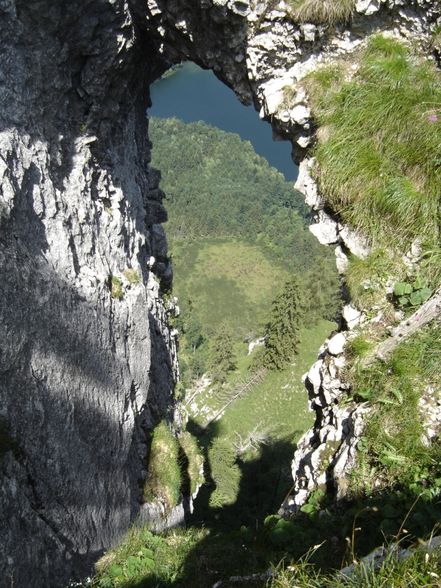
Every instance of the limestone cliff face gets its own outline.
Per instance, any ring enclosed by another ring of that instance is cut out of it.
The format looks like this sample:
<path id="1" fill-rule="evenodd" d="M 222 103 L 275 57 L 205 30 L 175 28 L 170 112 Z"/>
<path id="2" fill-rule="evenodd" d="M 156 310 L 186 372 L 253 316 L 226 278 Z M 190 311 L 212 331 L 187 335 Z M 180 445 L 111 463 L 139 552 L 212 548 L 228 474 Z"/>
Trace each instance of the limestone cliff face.
<path id="1" fill-rule="evenodd" d="M 1 35 L 0 146 L 0 586 L 61 586 L 74 571 L 81 573 L 97 553 L 117 540 L 139 510 L 139 487 L 145 474 L 145 430 L 169 409 L 176 371 L 175 343 L 167 326 L 167 311 L 159 295 L 159 282 L 168 283 L 171 277 L 162 223 L 166 217 L 158 187 L 159 174 L 148 168 L 150 150 L 145 113 L 148 80 L 160 62 L 136 25 L 126 1 L 93 1 L 78 4 L 5 0 L 0 3 Z"/>
<path id="2" fill-rule="evenodd" d="M 148 100 L 148 83 L 163 71 L 165 64 L 188 58 L 213 69 L 243 100 L 252 101 L 277 132 L 293 140 L 296 160 L 301 160 L 314 136 L 306 98 L 300 95 L 294 109 L 283 108 L 283 86 L 294 83 L 324 59 L 352 50 L 372 30 L 392 29 L 396 34 L 425 36 L 438 13 L 431 2 L 420 0 L 359 0 L 352 28 L 330 33 L 323 26 L 291 24 L 277 4 L 234 0 L 83 0 L 78 3 L 55 3 L 47 1 L 0 0 L 0 318 L 0 586 L 62 586 L 74 572 L 81 574 L 100 551 L 114 543 L 139 513 L 139 487 L 145 477 L 146 430 L 170 409 L 173 384 L 176 377 L 175 341 L 167 325 L 167 312 L 158 287 L 170 284 L 171 275 L 162 223 L 166 219 L 158 173 L 149 168 L 149 143 L 145 110 Z M 333 406 L 320 407 L 315 431 L 296 458 L 301 467 L 326 424 L 332 425 Z M 342 242 L 345 227 L 331 225 L 332 243 Z M 319 221 L 333 223 L 318 206 Z"/>

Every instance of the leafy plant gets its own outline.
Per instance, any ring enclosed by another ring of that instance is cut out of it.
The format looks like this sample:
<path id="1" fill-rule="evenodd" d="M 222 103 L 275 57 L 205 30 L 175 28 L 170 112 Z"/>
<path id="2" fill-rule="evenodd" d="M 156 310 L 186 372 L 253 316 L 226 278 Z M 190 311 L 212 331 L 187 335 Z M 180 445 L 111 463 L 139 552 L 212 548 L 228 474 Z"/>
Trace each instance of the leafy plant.
<path id="1" fill-rule="evenodd" d="M 324 500 L 326 494 L 323 490 L 319 489 L 312 493 L 309 499 L 301 508 L 300 511 L 309 515 L 316 515 L 320 510 L 322 506 L 323 498 Z"/>
<path id="2" fill-rule="evenodd" d="M 418 277 L 413 284 L 406 282 L 397 282 L 394 287 L 394 296 L 400 306 L 410 306 L 415 307 L 419 306 L 428 300 L 432 294 L 432 290 L 426 286 L 425 282 Z"/>

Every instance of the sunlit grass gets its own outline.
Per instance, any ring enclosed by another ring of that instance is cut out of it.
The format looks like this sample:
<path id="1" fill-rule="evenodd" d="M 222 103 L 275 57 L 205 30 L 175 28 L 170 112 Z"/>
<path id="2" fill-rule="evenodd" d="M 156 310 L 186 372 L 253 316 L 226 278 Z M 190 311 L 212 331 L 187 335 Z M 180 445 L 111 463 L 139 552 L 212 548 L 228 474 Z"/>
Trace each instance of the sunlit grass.
<path id="1" fill-rule="evenodd" d="M 432 62 L 415 57 L 405 45 L 393 39 L 377 36 L 372 38 L 361 55 L 357 70 L 349 81 L 347 64 L 312 74 L 306 84 L 311 97 L 313 112 L 320 126 L 328 129 L 324 139 L 317 145 L 316 154 L 320 167 L 319 185 L 333 209 L 340 213 L 343 220 L 364 233 L 375 244 L 407 248 L 417 238 L 421 239 L 426 250 L 436 250 L 439 246 L 440 231 L 441 141 L 441 75 Z"/>
<path id="2" fill-rule="evenodd" d="M 355 6 L 355 0 L 289 0 L 288 4 L 290 10 L 290 14 L 295 21 L 302 22 L 308 22 L 316 24 L 324 24 L 333 25 L 337 23 L 346 21 L 352 16 Z"/>
<path id="3" fill-rule="evenodd" d="M 203 469 L 204 459 L 196 438 L 187 431 L 183 431 L 178 438 L 179 444 L 185 456 L 187 462 L 187 473 L 190 484 L 189 490 L 192 495 L 196 492 L 198 488 L 204 481 Z"/>
<path id="4" fill-rule="evenodd" d="M 277 569 L 273 579 L 268 583 L 267 588 L 407 588 L 435 588 L 441 585 L 441 568 L 440 563 L 441 553 L 438 549 L 428 555 L 422 550 L 406 559 L 400 559 L 395 556 L 393 551 L 385 558 L 384 562 L 377 566 L 371 563 L 361 563 L 357 565 L 351 575 L 344 576 L 338 572 L 331 574 L 324 574 L 306 561 Z"/>

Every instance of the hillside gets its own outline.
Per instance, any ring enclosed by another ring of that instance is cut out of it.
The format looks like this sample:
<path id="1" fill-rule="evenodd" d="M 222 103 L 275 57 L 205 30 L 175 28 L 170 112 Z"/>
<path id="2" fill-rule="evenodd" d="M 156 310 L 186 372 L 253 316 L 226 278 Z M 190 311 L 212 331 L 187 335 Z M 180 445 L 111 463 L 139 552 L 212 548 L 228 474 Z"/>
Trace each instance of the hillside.
<path id="1" fill-rule="evenodd" d="M 153 118 L 150 122 L 150 134 L 153 144 L 153 165 L 162 171 L 161 186 L 166 195 L 168 215 L 167 234 L 172 250 L 175 241 L 191 241 L 197 239 L 213 237 L 234 237 L 252 241 L 267 249 L 274 261 L 285 265 L 290 269 L 307 269 L 319 258 L 331 259 L 332 255 L 325 253 L 306 228 L 308 210 L 300 193 L 274 168 L 262 157 L 256 154 L 250 142 L 242 140 L 237 134 L 225 132 L 205 123 L 185 123 L 176 119 L 163 119 Z"/>

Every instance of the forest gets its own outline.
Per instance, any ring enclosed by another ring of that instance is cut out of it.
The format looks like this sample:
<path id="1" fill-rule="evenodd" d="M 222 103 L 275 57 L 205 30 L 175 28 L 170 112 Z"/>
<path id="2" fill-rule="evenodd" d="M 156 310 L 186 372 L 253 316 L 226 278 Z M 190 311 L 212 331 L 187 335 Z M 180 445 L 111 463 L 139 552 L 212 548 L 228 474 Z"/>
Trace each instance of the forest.
<path id="1" fill-rule="evenodd" d="M 228 372 L 234 372 L 237 362 L 228 358 L 246 353 L 247 345 L 251 340 L 268 335 L 267 330 L 274 324 L 275 305 L 283 305 L 284 284 L 296 277 L 297 300 L 295 321 L 297 330 L 314 325 L 320 320 L 332 321 L 337 318 L 340 297 L 338 280 L 332 253 L 320 246 L 308 229 L 309 217 L 302 197 L 277 169 L 272 168 L 264 158 L 256 154 L 250 142 L 202 122 L 186 123 L 174 118 L 166 119 L 153 118 L 150 122 L 150 133 L 153 144 L 153 165 L 162 171 L 161 186 L 166 194 L 169 219 L 166 228 L 174 265 L 174 292 L 178 297 L 182 312 L 177 324 L 181 333 L 181 364 L 184 388 L 207 371 L 220 383 L 224 383 Z M 295 346 L 282 352 L 283 362 L 275 357 L 274 352 L 265 353 L 264 364 L 272 356 L 271 365 L 282 367 L 294 354 Z M 229 349 L 224 360 L 215 349 Z"/>

